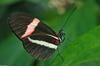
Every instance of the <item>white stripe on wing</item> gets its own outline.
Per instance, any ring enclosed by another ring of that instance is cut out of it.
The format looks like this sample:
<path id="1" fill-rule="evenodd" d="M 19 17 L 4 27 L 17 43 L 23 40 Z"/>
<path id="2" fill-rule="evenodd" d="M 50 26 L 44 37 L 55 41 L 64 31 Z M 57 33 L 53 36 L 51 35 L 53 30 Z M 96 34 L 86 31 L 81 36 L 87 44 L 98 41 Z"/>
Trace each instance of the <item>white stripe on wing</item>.
<path id="1" fill-rule="evenodd" d="M 58 40 L 59 38 L 55 36 L 48 34 L 46 34 L 46 35 L 56 39 Z"/>
<path id="2" fill-rule="evenodd" d="M 45 34 L 47 35 L 58 40 L 62 41 L 60 37 L 57 37 L 49 34 Z"/>
<path id="3" fill-rule="evenodd" d="M 57 49 L 57 46 L 51 43 L 44 41 L 31 39 L 32 38 L 28 37 L 28 40 L 33 43 L 35 43 L 39 45 L 42 45 L 49 48 L 56 49 Z"/>

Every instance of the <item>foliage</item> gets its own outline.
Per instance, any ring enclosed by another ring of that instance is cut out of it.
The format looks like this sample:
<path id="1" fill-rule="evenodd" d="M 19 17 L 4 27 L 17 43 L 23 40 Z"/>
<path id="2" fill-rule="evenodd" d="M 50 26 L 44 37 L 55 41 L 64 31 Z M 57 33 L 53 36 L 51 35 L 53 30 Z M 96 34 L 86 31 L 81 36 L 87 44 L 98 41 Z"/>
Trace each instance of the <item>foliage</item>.
<path id="1" fill-rule="evenodd" d="M 39 0 L 21 0 L 23 1 L 17 0 L 0 0 L 0 38 L 0 65 L 15 66 L 53 66 L 99 66 L 100 64 L 100 43 L 100 28 L 99 24 L 100 18 L 100 17 L 96 17 L 100 14 L 100 9 L 99 2 L 97 6 L 97 4 L 95 0 L 76 0 L 82 3 L 79 6 L 76 1 L 74 5 L 75 6 L 76 4 L 77 8 L 70 18 L 67 22 L 66 27 L 65 25 L 64 30 L 66 34 L 66 39 L 58 48 L 59 52 L 59 54 L 57 50 L 52 57 L 46 61 L 36 60 L 27 53 L 24 49 L 21 42 L 11 31 L 8 25 L 7 21 L 8 15 L 12 12 L 19 11 L 26 12 L 31 14 L 35 17 L 38 17 L 47 24 L 53 29 L 57 32 L 64 23 L 66 18 L 66 16 L 70 15 L 71 9 L 71 7 L 64 12 L 63 14 L 59 14 L 59 12 L 54 8 L 52 8 L 48 7 L 48 1 L 46 0 L 43 1 Z M 95 19 L 98 18 L 99 18 L 99 19 Z"/>

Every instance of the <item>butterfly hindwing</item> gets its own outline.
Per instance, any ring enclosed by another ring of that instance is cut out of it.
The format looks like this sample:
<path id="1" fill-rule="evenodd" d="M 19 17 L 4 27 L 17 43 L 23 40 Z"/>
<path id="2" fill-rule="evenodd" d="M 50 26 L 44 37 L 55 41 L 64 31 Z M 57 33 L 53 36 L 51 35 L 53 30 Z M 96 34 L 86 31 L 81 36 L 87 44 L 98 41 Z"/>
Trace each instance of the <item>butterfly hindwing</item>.
<path id="1" fill-rule="evenodd" d="M 55 39 L 53 37 L 48 37 L 47 35 L 42 35 L 42 34 L 32 35 L 30 38 L 33 40 L 35 40 L 38 41 L 38 42 L 33 42 L 28 39 L 25 39 L 25 41 L 24 41 L 23 45 L 24 45 L 24 47 L 28 53 L 30 53 L 32 56 L 35 56 L 36 58 L 38 58 L 38 59 L 44 59 L 45 60 L 45 59 L 48 59 L 55 51 L 57 49 L 57 45 L 52 42 L 51 42 L 52 39 Z M 46 42 L 49 43 L 46 45 Z M 36 39 L 35 37 L 37 37 Z M 42 44 L 44 42 L 44 44 Z M 47 40 L 44 40 L 47 39 Z M 48 44 L 51 44 L 51 45 Z M 51 45 L 53 45 L 51 46 Z M 54 46 L 56 46 L 54 47 Z M 43 38 L 44 38 L 44 39 Z M 39 41 L 40 41 L 40 42 Z M 39 43 L 38 42 L 39 42 Z M 56 48 L 55 47 L 56 47 Z"/>

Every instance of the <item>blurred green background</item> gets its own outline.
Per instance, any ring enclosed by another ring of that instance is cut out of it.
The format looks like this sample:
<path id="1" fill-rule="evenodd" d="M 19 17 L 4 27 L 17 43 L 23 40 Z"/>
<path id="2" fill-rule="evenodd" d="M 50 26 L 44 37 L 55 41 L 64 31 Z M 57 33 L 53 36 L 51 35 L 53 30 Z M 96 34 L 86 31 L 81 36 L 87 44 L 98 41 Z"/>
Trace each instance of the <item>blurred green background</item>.
<path id="1" fill-rule="evenodd" d="M 100 0 L 0 0 L 0 66 L 39 66 L 100 66 L 100 25 Z M 24 12 L 29 13 L 35 17 L 37 17 L 43 21 L 47 24 L 54 30 L 57 32 L 58 32 L 61 27 L 70 14 L 70 11 L 71 13 L 73 7 L 75 7 L 77 8 L 71 16 L 69 20 L 67 22 L 66 26 L 64 26 L 64 30 L 66 34 L 66 39 L 59 47 L 59 53 L 61 56 L 58 55 L 58 52 L 55 52 L 53 56 L 49 59 L 47 61 L 37 60 L 36 60 L 27 53 L 23 47 L 21 42 L 12 32 L 9 27 L 8 22 L 8 18 L 10 13 L 15 12 Z M 61 58 L 62 56 L 63 60 Z"/>

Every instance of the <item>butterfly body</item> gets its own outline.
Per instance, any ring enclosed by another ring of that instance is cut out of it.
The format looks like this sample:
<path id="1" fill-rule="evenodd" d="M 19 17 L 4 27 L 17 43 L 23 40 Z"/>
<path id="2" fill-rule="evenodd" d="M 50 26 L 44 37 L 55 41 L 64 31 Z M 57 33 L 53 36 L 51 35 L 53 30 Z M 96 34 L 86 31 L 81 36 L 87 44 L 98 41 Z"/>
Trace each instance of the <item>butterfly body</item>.
<path id="1" fill-rule="evenodd" d="M 57 49 L 61 42 L 59 41 L 61 40 L 60 36 L 49 27 L 38 19 L 39 18 L 34 18 L 29 15 L 28 15 L 24 13 L 16 13 L 12 14 L 9 18 L 9 24 L 12 30 L 15 34 L 22 42 L 25 49 L 25 50 L 33 56 L 39 59 L 41 59 L 45 60 L 49 58 Z"/>

